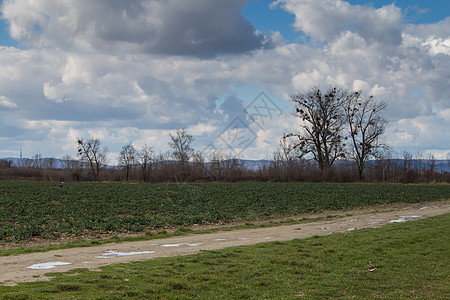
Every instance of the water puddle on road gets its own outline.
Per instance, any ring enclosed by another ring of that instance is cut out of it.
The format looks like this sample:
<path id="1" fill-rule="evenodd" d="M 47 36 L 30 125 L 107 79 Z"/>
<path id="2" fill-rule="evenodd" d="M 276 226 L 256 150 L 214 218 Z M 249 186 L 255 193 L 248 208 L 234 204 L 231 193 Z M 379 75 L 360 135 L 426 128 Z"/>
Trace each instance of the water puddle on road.
<path id="1" fill-rule="evenodd" d="M 48 262 L 44 263 L 34 264 L 26 268 L 38 270 L 43 269 L 51 269 L 56 267 L 57 266 L 69 265 L 72 263 L 64 262 Z"/>
<path id="2" fill-rule="evenodd" d="M 180 243 L 178 244 L 164 244 L 159 246 L 164 247 L 175 247 L 186 246 L 193 247 L 202 245 L 202 243 Z"/>
<path id="3" fill-rule="evenodd" d="M 439 206 L 425 206 L 420 208 L 421 210 L 425 209 L 434 208 L 439 208 Z"/>
<path id="4" fill-rule="evenodd" d="M 388 221 L 388 223 L 400 223 L 405 222 L 408 220 L 401 218 L 400 219 L 392 220 Z"/>
<path id="5" fill-rule="evenodd" d="M 400 218 L 395 220 L 391 220 L 387 222 L 390 223 L 399 223 L 406 222 L 409 220 L 407 219 L 414 218 L 418 218 L 422 217 L 417 215 L 413 215 L 411 216 L 400 216 Z"/>
<path id="6" fill-rule="evenodd" d="M 127 256 L 138 255 L 155 253 L 155 251 L 150 251 L 132 252 L 121 252 L 113 250 L 108 250 L 100 256 L 95 257 L 98 258 L 108 258 L 116 256 Z"/>
<path id="7" fill-rule="evenodd" d="M 356 228 L 351 228 L 347 229 L 347 231 L 351 231 L 365 229 L 371 229 L 380 228 L 378 227 L 358 227 Z"/>

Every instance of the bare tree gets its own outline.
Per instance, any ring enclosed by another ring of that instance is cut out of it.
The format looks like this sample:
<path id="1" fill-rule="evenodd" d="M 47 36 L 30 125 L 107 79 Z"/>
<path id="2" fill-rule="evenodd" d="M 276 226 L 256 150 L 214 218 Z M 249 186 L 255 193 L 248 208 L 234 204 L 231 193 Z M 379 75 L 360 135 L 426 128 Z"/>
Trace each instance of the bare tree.
<path id="1" fill-rule="evenodd" d="M 122 149 L 119 154 L 118 159 L 119 166 L 121 166 L 125 168 L 126 174 L 125 178 L 127 182 L 128 181 L 130 172 L 135 164 L 136 164 L 136 158 L 137 152 L 133 145 L 130 143 L 123 146 Z"/>
<path id="2" fill-rule="evenodd" d="M 342 131 L 344 126 L 343 113 L 343 105 L 352 94 L 338 87 L 329 88 L 324 94 L 319 88 L 315 87 L 307 92 L 291 96 L 291 101 L 294 102 L 298 118 L 302 121 L 300 125 L 300 131 L 285 135 L 285 137 L 293 137 L 298 139 L 294 147 L 302 156 L 310 154 L 318 164 L 321 170 L 331 167 L 337 158 L 345 157 Z"/>
<path id="3" fill-rule="evenodd" d="M 292 172 L 294 161 L 302 157 L 303 153 L 300 153 L 294 142 L 286 137 L 286 135 L 280 139 L 279 144 L 279 149 L 274 154 L 274 160 L 281 163 L 283 167 L 284 176 L 283 181 L 289 181 L 289 177 Z"/>
<path id="4" fill-rule="evenodd" d="M 364 175 L 364 170 L 367 160 L 378 155 L 380 149 L 387 149 L 387 146 L 383 143 L 382 139 L 385 129 L 386 121 L 381 112 L 387 108 L 387 102 L 378 102 L 374 100 L 373 96 L 367 97 L 363 97 L 360 91 L 352 93 L 352 97 L 348 97 L 345 106 L 345 118 L 348 128 L 348 132 L 351 143 L 351 148 L 350 152 L 353 160 L 357 163 L 358 169 L 359 179 L 363 181 Z"/>
<path id="5" fill-rule="evenodd" d="M 412 165 L 412 158 L 413 158 L 412 154 L 407 151 L 404 151 L 403 154 L 403 170 L 404 174 L 407 170 L 411 169 Z"/>
<path id="6" fill-rule="evenodd" d="M 77 140 L 78 148 L 78 154 L 83 162 L 87 162 L 88 163 L 94 179 L 99 180 L 99 173 L 101 169 L 106 162 L 107 156 L 107 151 L 108 151 L 106 147 L 101 148 L 101 143 L 99 139 L 95 138 L 96 139 L 92 138 L 88 140 L 79 139 Z"/>
<path id="7" fill-rule="evenodd" d="M 0 168 L 11 168 L 13 165 L 13 161 L 11 160 L 4 159 L 0 159 Z"/>
<path id="8" fill-rule="evenodd" d="M 68 173 L 72 178 L 72 180 L 79 181 L 81 178 L 83 165 L 81 164 L 83 163 L 78 160 L 73 158 L 69 155 L 66 155 L 62 157 L 63 169 L 66 170 L 67 175 Z"/>
<path id="9" fill-rule="evenodd" d="M 140 165 L 142 171 L 143 181 L 146 182 L 149 180 L 150 174 L 152 167 L 154 159 L 154 152 L 152 148 L 146 144 L 145 143 L 142 149 L 142 150 L 138 152 L 138 161 Z"/>
<path id="10" fill-rule="evenodd" d="M 41 154 L 36 154 L 31 158 L 32 162 L 32 166 L 33 168 L 42 169 L 43 167 L 43 158 Z"/>
<path id="11" fill-rule="evenodd" d="M 434 179 L 435 175 L 436 160 L 434 154 L 430 154 L 427 160 L 427 164 L 429 168 L 428 173 L 429 180 L 430 180 Z"/>
<path id="12" fill-rule="evenodd" d="M 193 155 L 192 156 L 193 168 L 192 173 L 194 181 L 195 180 L 201 179 L 206 175 L 205 160 L 203 153 L 200 151 L 194 151 Z"/>
<path id="13" fill-rule="evenodd" d="M 172 150 L 171 155 L 179 164 L 182 174 L 183 180 L 187 175 L 187 171 L 188 163 L 194 153 L 194 149 L 190 146 L 194 140 L 193 136 L 188 134 L 185 129 L 179 129 L 173 134 L 169 133 L 171 140 L 169 143 L 169 145 Z"/>
<path id="14" fill-rule="evenodd" d="M 74 159 L 69 155 L 66 155 L 62 157 L 63 169 L 75 169 L 80 168 L 80 164 L 78 160 Z"/>
<path id="15" fill-rule="evenodd" d="M 22 168 L 27 169 L 32 167 L 33 165 L 33 160 L 28 158 L 20 158 L 19 163 L 18 163 L 20 168 Z"/>
<path id="16" fill-rule="evenodd" d="M 215 150 L 211 151 L 209 157 L 210 162 L 208 170 L 209 170 L 208 174 L 212 177 L 212 180 L 221 180 L 222 178 L 223 173 L 224 169 L 224 164 L 225 156 L 223 152 L 223 151 L 215 149 Z"/>
<path id="17" fill-rule="evenodd" d="M 42 162 L 43 168 L 44 168 L 48 170 L 49 169 L 53 169 L 55 168 L 56 160 L 54 157 L 45 157 L 47 158 L 43 158 L 43 164 Z"/>

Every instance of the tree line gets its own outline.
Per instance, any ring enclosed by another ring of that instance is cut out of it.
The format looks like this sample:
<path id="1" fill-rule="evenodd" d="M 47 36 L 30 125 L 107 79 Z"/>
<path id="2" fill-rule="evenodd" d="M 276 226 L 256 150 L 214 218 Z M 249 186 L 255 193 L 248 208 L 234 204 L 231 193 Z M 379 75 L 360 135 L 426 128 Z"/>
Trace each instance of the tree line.
<path id="1" fill-rule="evenodd" d="M 336 86 L 324 91 L 315 86 L 306 92 L 293 95 L 290 98 L 294 105 L 299 124 L 296 130 L 284 134 L 280 139 L 280 147 L 273 155 L 256 166 L 249 166 L 237 157 L 228 155 L 219 150 L 213 151 L 208 157 L 191 146 L 195 138 L 183 128 L 170 133 L 169 151 L 165 153 L 156 153 L 152 147 L 147 144 L 138 150 L 131 142 L 123 146 L 117 158 L 118 165 L 114 166 L 107 166 L 107 156 L 108 150 L 98 138 L 76 139 L 78 160 L 67 156 L 62 159 L 64 165 L 62 169 L 55 168 L 55 158 L 43 158 L 39 153 L 31 159 L 21 160 L 21 166 L 14 167 L 9 161 L 0 160 L 0 178 L 21 177 L 27 178 L 33 177 L 45 180 L 75 181 L 82 180 L 97 180 L 161 182 L 212 181 L 334 181 L 340 182 L 361 181 L 415 182 L 450 181 L 448 173 L 440 174 L 434 169 L 435 161 L 433 157 L 427 161 L 427 168 L 414 166 L 412 155 L 405 152 L 401 161 L 392 157 L 392 149 L 382 140 L 387 120 L 381 115 L 388 105 L 384 102 L 376 101 L 373 96 L 364 96 L 362 91 L 349 91 Z"/>

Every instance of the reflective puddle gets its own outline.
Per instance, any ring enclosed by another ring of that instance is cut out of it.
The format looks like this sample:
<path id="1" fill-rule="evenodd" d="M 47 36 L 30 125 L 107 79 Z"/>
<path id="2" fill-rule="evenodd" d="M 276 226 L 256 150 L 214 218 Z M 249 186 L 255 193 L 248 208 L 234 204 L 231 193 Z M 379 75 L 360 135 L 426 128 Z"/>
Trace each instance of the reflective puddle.
<path id="1" fill-rule="evenodd" d="M 56 267 L 57 266 L 69 265 L 72 263 L 64 262 L 48 262 L 44 263 L 34 264 L 26 268 L 33 269 L 37 269 L 35 270 L 44 269 L 51 269 Z"/>
<path id="2" fill-rule="evenodd" d="M 378 227 L 358 227 L 356 228 L 351 228 L 347 229 L 347 231 L 351 231 L 365 229 L 371 229 L 380 228 Z"/>
<path id="3" fill-rule="evenodd" d="M 418 218 L 422 217 L 417 215 L 413 215 L 411 216 L 400 216 L 400 218 L 395 220 L 391 220 L 387 222 L 390 223 L 400 223 L 409 221 L 406 219 L 413 218 Z"/>
<path id="4" fill-rule="evenodd" d="M 98 258 L 108 258 L 114 256 L 127 256 L 138 255 L 155 253 L 155 251 L 150 251 L 132 252 L 121 252 L 113 250 L 109 250 L 100 256 L 95 257 Z"/>
<path id="5" fill-rule="evenodd" d="M 159 246 L 164 247 L 175 247 L 186 246 L 193 247 L 202 245 L 202 243 L 180 243 L 178 244 L 164 244 Z"/>

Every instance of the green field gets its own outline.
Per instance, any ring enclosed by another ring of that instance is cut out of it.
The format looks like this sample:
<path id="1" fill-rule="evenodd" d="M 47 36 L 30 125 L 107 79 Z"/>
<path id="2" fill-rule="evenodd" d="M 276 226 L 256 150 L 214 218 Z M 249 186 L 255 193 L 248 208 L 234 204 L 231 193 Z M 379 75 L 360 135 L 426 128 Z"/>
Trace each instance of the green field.
<path id="1" fill-rule="evenodd" d="M 72 270 L 67 276 L 60 273 L 47 274 L 55 278 L 48 282 L 24 283 L 14 287 L 0 287 L 0 299 L 165 299 L 302 299 L 447 299 L 450 293 L 449 270 L 450 261 L 449 214 L 440 216 L 398 224 L 390 224 L 378 229 L 369 229 L 285 242 L 269 242 L 247 247 L 230 248 L 193 255 L 168 258 L 159 258 L 147 261 L 103 267 L 101 272 L 90 272 L 84 269 Z M 376 267 L 369 271 L 369 264 Z"/>
<path id="2" fill-rule="evenodd" d="M 36 238 L 58 238 L 64 236 L 78 236 L 92 234 L 130 232 L 138 232 L 154 228 L 172 227 L 256 219 L 295 215 L 301 213 L 340 209 L 349 209 L 358 207 L 399 202 L 418 202 L 445 199 L 450 199 L 450 185 L 357 184 L 315 183 L 216 183 L 194 184 L 137 184 L 115 183 L 67 183 L 60 189 L 57 182 L 40 182 L 0 181 L 0 243 L 21 241 Z"/>

